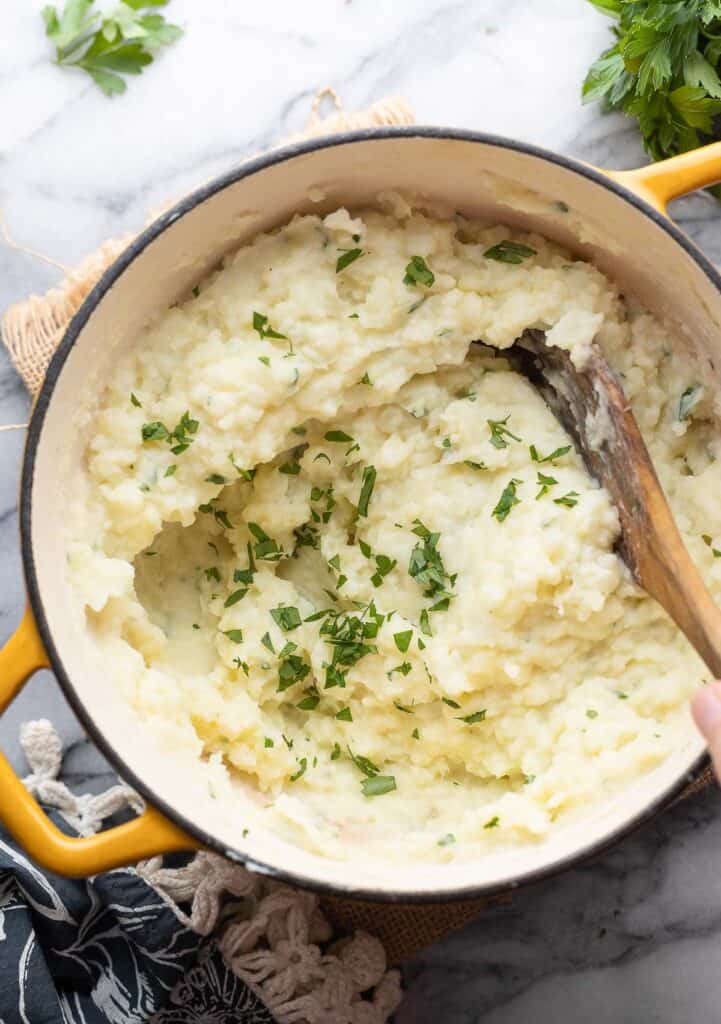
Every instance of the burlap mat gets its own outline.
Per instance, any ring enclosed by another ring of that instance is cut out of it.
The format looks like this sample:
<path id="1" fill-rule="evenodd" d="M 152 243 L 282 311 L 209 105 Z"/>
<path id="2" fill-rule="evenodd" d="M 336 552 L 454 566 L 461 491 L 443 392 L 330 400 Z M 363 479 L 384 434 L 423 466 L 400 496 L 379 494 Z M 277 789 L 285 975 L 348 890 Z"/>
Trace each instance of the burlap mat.
<path id="1" fill-rule="evenodd" d="M 59 285 L 41 296 L 34 295 L 11 306 L 0 324 L 2 338 L 13 364 L 32 395 L 39 390 L 51 357 L 72 317 L 101 276 L 134 237 L 130 234 L 106 242 L 75 268 L 68 268 L 12 241 L 3 227 L 3 234 L 7 244 L 53 264 L 65 273 Z M 389 965 L 394 964 L 470 921 L 488 906 L 511 901 L 510 893 L 491 898 L 452 903 L 419 905 L 381 904 L 324 897 L 323 908 L 341 931 L 363 928 L 379 937 L 385 946 Z M 333 89 L 324 89 L 316 96 L 308 125 L 304 131 L 279 144 L 366 127 L 415 123 L 413 113 L 403 99 L 396 97 L 384 99 L 357 113 L 345 114 Z M 705 788 L 713 778 L 711 768 L 706 768 L 676 799 L 683 799 Z M 335 112 L 322 120 L 319 115 L 320 103 L 327 97 L 335 104 Z M 161 212 L 156 210 L 150 221 Z"/>

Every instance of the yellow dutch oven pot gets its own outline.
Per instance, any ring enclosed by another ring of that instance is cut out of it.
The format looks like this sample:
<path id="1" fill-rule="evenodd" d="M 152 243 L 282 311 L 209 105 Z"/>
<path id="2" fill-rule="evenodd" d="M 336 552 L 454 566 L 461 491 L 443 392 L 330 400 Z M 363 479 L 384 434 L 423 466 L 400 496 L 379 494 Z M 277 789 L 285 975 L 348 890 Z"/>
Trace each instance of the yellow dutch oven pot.
<path id="1" fill-rule="evenodd" d="M 50 666 L 90 736 L 121 776 L 143 794 L 149 808 L 135 820 L 90 837 L 70 838 L 55 828 L 0 754 L 0 819 L 32 858 L 48 869 L 67 875 L 90 875 L 156 854 L 207 846 L 267 873 L 308 887 L 376 900 L 437 901 L 485 895 L 554 872 L 607 846 L 669 801 L 705 762 L 702 741 L 694 737 L 660 766 L 590 812 L 582 822 L 559 828 L 541 843 L 446 866 L 334 861 L 255 828 L 244 837 L 242 815 L 216 806 L 196 784 L 192 764 L 169 758 L 143 725 L 126 720 L 129 713 L 92 656 L 64 574 L 63 498 L 76 486 L 93 396 L 99 395 L 117 352 L 129 345 L 149 319 L 181 297 L 231 249 L 300 212 L 324 212 L 342 205 L 372 204 L 379 194 L 391 189 L 455 211 L 537 231 L 564 244 L 635 292 L 655 314 L 669 318 L 715 367 L 721 367 L 721 278 L 705 257 L 665 215 L 670 199 L 721 180 L 721 143 L 635 171 L 606 173 L 553 153 L 516 142 L 469 132 L 411 127 L 356 132 L 288 147 L 247 163 L 190 195 L 146 229 L 107 271 L 70 324 L 54 358 L 34 408 L 25 451 L 20 500 L 21 542 L 29 604 L 21 625 L 0 654 L 0 709 L 5 708 L 35 669 Z"/>

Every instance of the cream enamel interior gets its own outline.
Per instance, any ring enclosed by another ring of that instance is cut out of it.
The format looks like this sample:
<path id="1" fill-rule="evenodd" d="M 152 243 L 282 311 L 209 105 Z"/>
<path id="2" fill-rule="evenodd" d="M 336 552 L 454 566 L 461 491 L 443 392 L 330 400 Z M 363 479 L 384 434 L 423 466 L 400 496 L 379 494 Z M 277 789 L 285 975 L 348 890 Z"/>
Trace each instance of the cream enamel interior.
<path id="1" fill-rule="evenodd" d="M 106 742 L 152 792 L 189 821 L 231 849 L 237 829 L 223 817 L 223 809 L 208 799 L 204 779 L 199 779 L 194 759 L 185 764 L 155 748 L 152 737 L 134 722 L 130 711 L 106 685 L 102 665 L 94 664 L 83 640 L 82 623 L 71 619 L 57 519 L 46 511 L 60 508 L 84 440 L 84 412 L 77 396 L 98 390 L 116 354 L 156 312 L 174 301 L 216 264 L 222 253 L 248 240 L 260 230 L 285 222 L 296 211 L 326 211 L 339 206 L 371 205 L 377 194 L 391 188 L 466 214 L 534 229 L 568 246 L 634 290 L 654 313 L 669 317 L 716 362 L 721 299 L 715 287 L 691 257 L 662 228 L 623 199 L 580 174 L 539 157 L 486 143 L 463 139 L 419 137 L 407 132 L 390 137 L 368 138 L 298 153 L 230 184 L 170 223 L 124 270 L 93 311 L 70 352 L 52 392 L 39 441 L 32 488 L 32 544 L 42 606 L 60 658 L 86 711 Z M 238 852 L 256 862 L 341 889 L 365 892 L 418 893 L 434 899 L 446 892 L 513 884 L 521 876 L 542 870 L 598 844 L 632 820 L 686 774 L 704 748 L 695 741 L 610 804 L 600 806 L 591 818 L 558 832 L 543 844 L 448 866 L 365 867 L 321 859 L 255 830 Z M 562 199 L 572 207 L 572 216 L 549 213 L 549 200 Z"/>

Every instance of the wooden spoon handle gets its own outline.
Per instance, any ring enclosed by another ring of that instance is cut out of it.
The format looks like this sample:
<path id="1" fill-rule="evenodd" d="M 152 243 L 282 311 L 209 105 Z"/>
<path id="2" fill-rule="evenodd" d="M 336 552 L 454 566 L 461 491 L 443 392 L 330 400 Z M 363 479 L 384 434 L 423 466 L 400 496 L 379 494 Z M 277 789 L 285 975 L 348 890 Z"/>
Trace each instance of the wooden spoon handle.
<path id="1" fill-rule="evenodd" d="M 646 586 L 675 622 L 698 652 L 715 678 L 721 679 L 721 613 L 704 583 L 681 538 L 669 511 L 668 519 L 661 533 L 663 540 L 663 550 L 650 580 L 647 573 Z"/>

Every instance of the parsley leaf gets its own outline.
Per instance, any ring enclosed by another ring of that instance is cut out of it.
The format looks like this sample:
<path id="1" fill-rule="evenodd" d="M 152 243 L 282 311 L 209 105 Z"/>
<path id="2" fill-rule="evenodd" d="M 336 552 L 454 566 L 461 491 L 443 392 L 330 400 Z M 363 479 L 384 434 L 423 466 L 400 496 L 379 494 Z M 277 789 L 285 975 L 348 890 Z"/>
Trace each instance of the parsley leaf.
<path id="1" fill-rule="evenodd" d="M 435 276 L 422 256 L 412 256 L 405 269 L 405 275 L 403 279 L 403 283 L 409 286 L 415 286 L 419 284 L 429 288 L 432 287 L 435 281 Z"/>
<path id="2" fill-rule="evenodd" d="M 522 439 L 510 431 L 506 425 L 510 418 L 510 414 L 502 420 L 486 420 L 490 430 L 490 444 L 499 450 L 508 447 L 507 437 L 519 443 Z"/>
<path id="3" fill-rule="evenodd" d="M 293 606 L 280 606 L 270 610 L 270 614 L 280 629 L 286 632 L 292 631 L 301 625 L 302 620 L 297 608 Z"/>
<path id="4" fill-rule="evenodd" d="M 233 643 L 238 644 L 243 642 L 243 631 L 240 629 L 232 629 L 230 630 L 223 631 L 225 636 L 227 636 Z"/>
<path id="5" fill-rule="evenodd" d="M 545 456 L 540 456 L 536 446 L 532 444 L 529 448 L 532 461 L 540 464 L 543 463 L 552 462 L 571 451 L 572 445 L 561 446 Z"/>
<path id="6" fill-rule="evenodd" d="M 375 466 L 370 465 L 365 467 L 362 478 L 362 483 L 358 506 L 358 516 L 368 517 L 368 506 L 375 484 L 377 473 Z"/>
<path id="7" fill-rule="evenodd" d="M 499 243 L 491 247 L 484 252 L 484 257 L 493 260 L 510 264 L 520 264 L 526 259 L 536 254 L 536 250 L 526 245 L 509 240 L 504 240 Z"/>
<path id="8" fill-rule="evenodd" d="M 485 708 L 479 711 L 465 716 L 458 716 L 459 720 L 469 725 L 472 725 L 485 720 L 487 712 Z"/>
<path id="9" fill-rule="evenodd" d="M 420 585 L 425 588 L 423 592 L 426 597 L 437 600 L 431 610 L 445 610 L 453 596 L 451 590 L 456 578 L 448 574 L 437 546 L 440 539 L 440 534 L 429 530 L 420 520 L 415 519 L 413 532 L 421 538 L 421 542 L 416 544 L 412 550 L 407 573 Z"/>
<path id="10" fill-rule="evenodd" d="M 554 500 L 554 504 L 568 508 L 572 508 L 577 505 L 579 496 L 578 492 L 574 491 L 571 491 L 566 494 Z"/>
<path id="11" fill-rule="evenodd" d="M 394 634 L 394 640 L 397 648 L 401 653 L 405 653 L 408 649 L 413 635 L 413 630 L 399 632 Z"/>
<path id="12" fill-rule="evenodd" d="M 491 515 L 501 522 L 505 521 L 514 506 L 521 502 L 516 493 L 517 488 L 523 481 L 513 478 L 505 487 L 498 502 L 492 511 Z"/>
<path id="13" fill-rule="evenodd" d="M 557 479 L 551 476 L 544 474 L 538 470 L 537 475 L 537 483 L 540 489 L 536 495 L 536 500 L 538 500 L 546 494 L 550 489 L 550 487 L 558 483 Z"/>
<path id="14" fill-rule="evenodd" d="M 66 0 L 61 10 L 51 4 L 42 9 L 46 34 L 55 46 L 56 56 L 55 61 L 58 65 L 76 67 L 86 71 L 106 96 L 123 93 L 127 87 L 124 75 L 139 74 L 153 61 L 155 52 L 161 47 L 172 44 L 183 35 L 182 28 L 167 22 L 164 16 L 153 11 L 164 4 L 162 0 L 123 0 L 107 15 L 92 8 L 93 0 Z"/>
<path id="15" fill-rule="evenodd" d="M 267 316 L 253 311 L 252 327 L 258 334 L 261 339 L 269 338 L 274 339 L 288 340 L 287 336 L 275 330 L 271 327 Z"/>
<path id="16" fill-rule="evenodd" d="M 718 137 L 714 120 L 721 111 L 721 79 L 719 75 L 721 48 L 718 32 L 719 4 L 713 0 L 691 0 L 681 3 L 642 0 L 632 3 L 615 0 L 591 0 L 597 8 L 617 22 L 613 29 L 615 41 L 592 65 L 583 84 L 583 102 L 601 101 L 605 110 L 620 110 L 638 121 L 644 147 L 653 159 L 657 160 L 693 149 Z"/>
<path id="17" fill-rule="evenodd" d="M 364 796 L 369 797 L 384 795 L 397 789 L 395 777 L 391 775 L 377 775 L 372 777 L 364 779 L 361 783 L 361 789 Z"/>
<path id="18" fill-rule="evenodd" d="M 346 250 L 341 250 L 341 254 L 338 258 L 336 264 L 336 274 L 341 272 L 348 266 L 365 254 L 359 247 Z"/>

